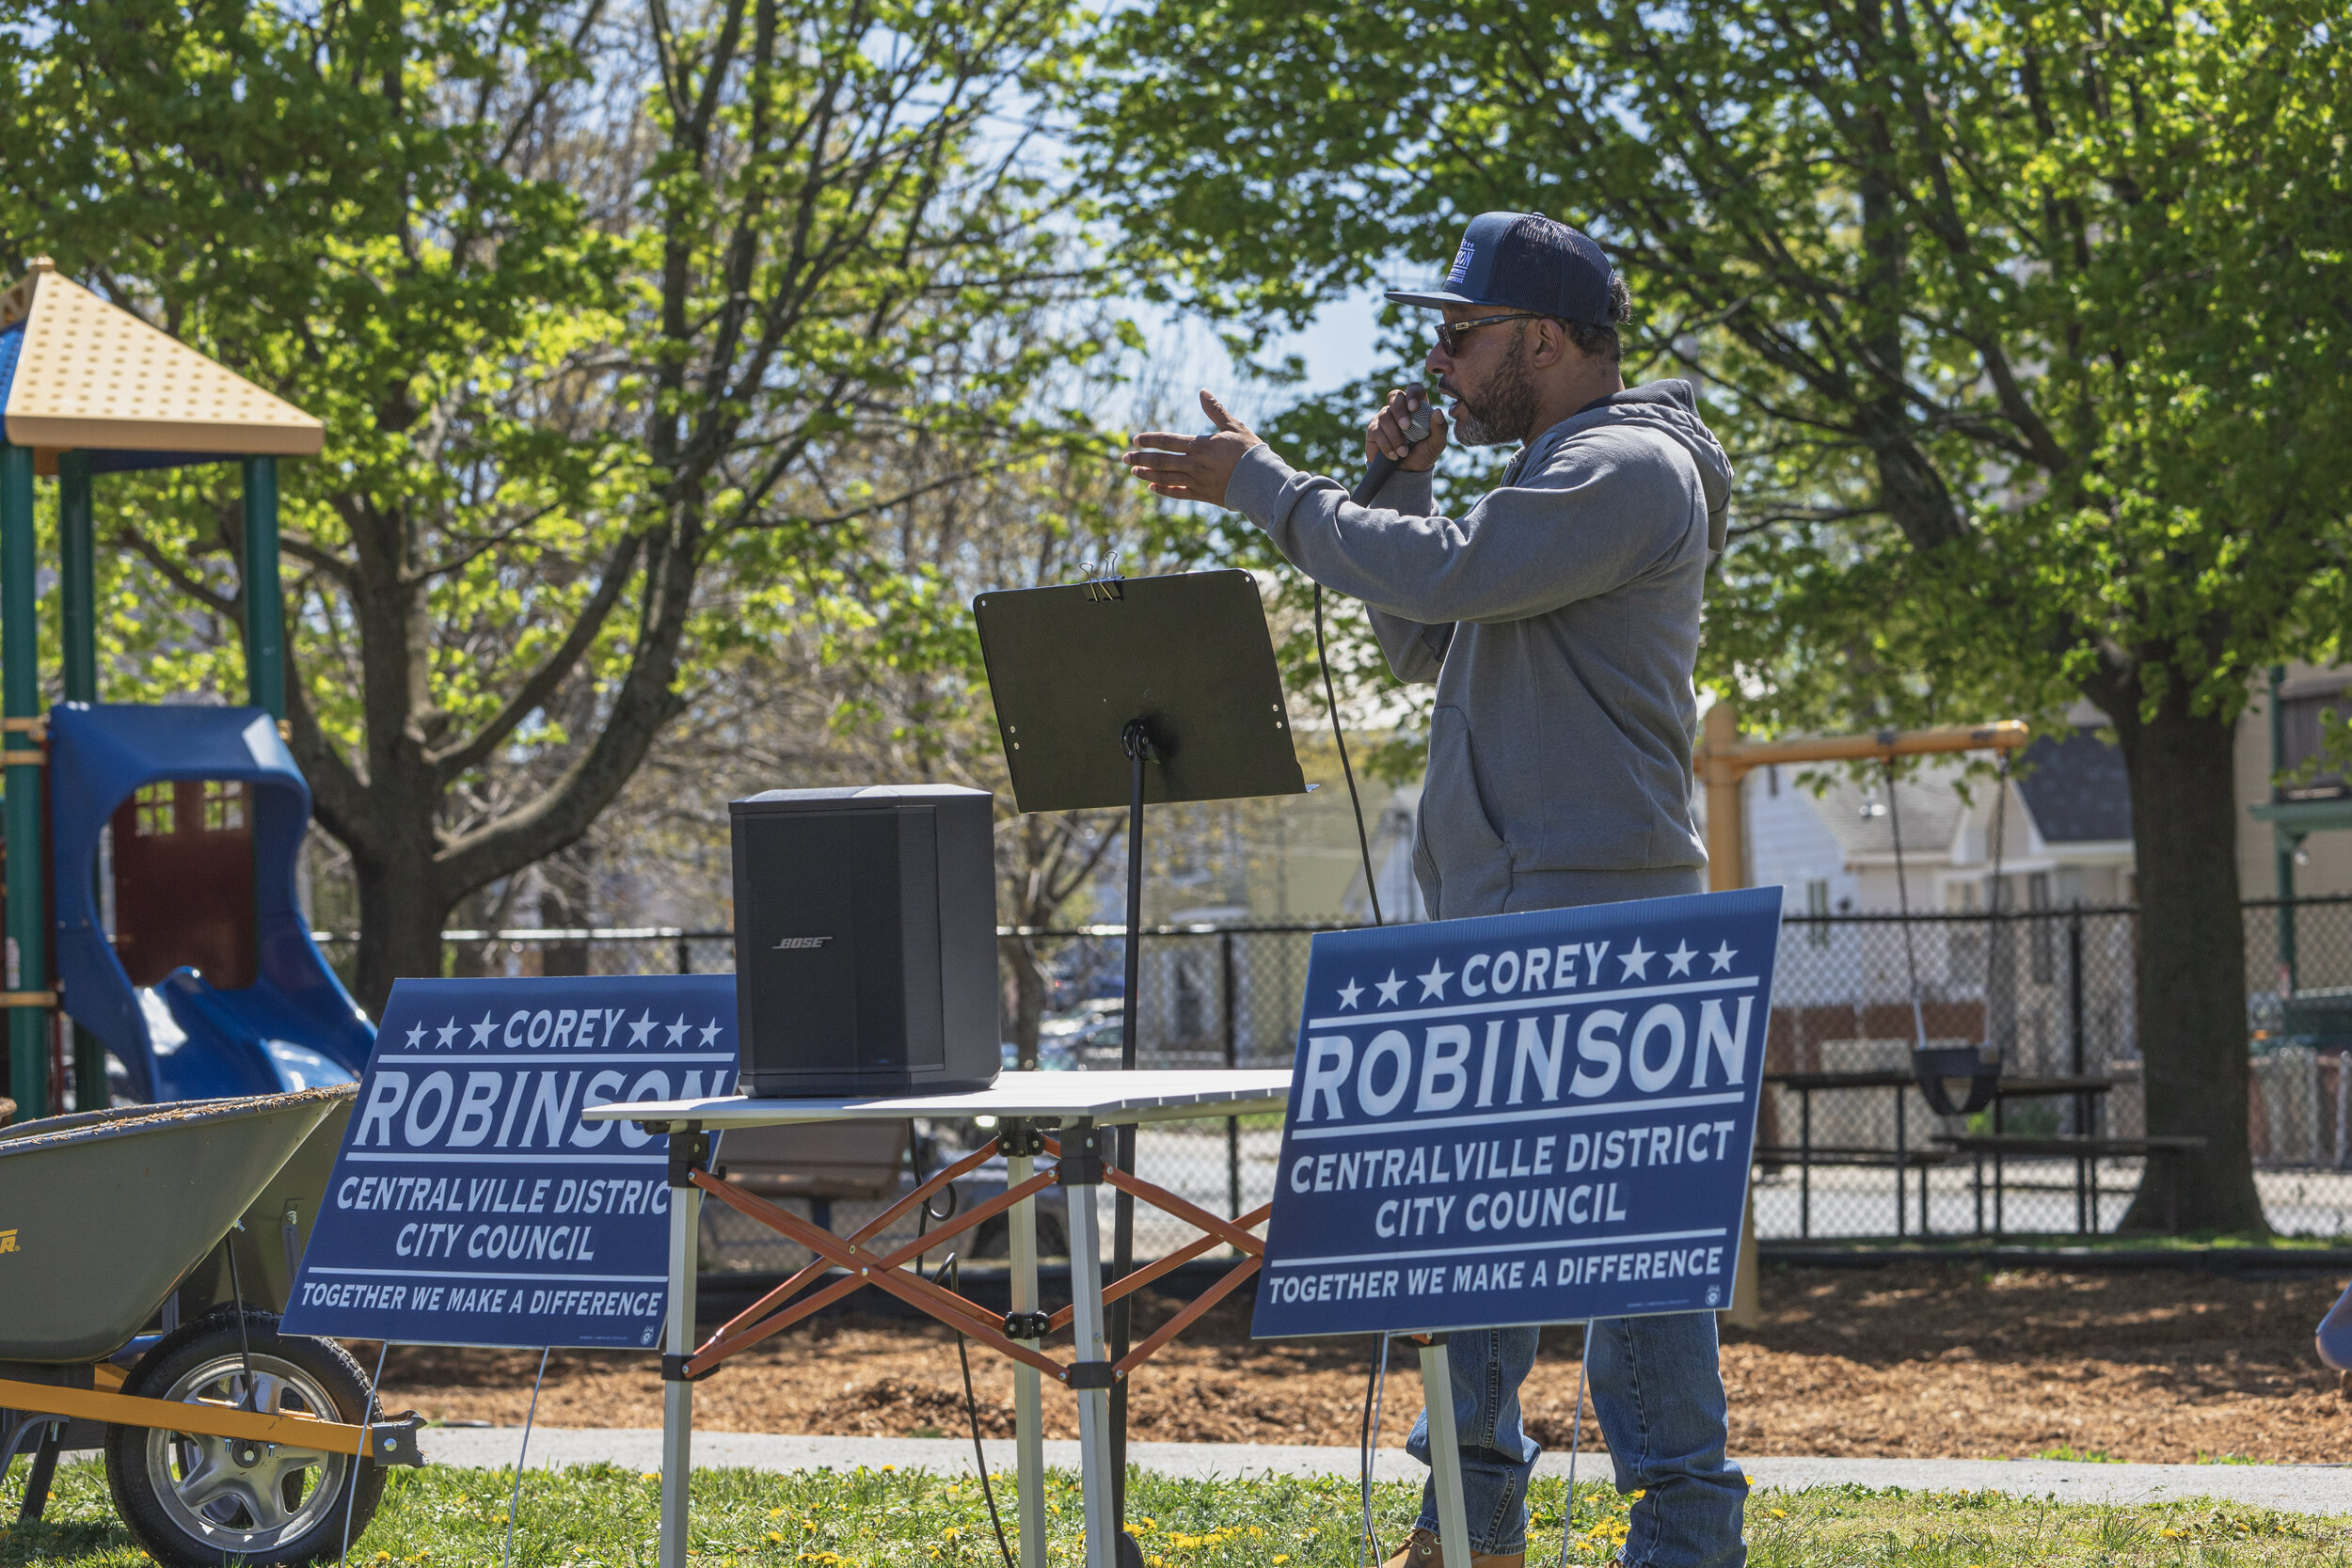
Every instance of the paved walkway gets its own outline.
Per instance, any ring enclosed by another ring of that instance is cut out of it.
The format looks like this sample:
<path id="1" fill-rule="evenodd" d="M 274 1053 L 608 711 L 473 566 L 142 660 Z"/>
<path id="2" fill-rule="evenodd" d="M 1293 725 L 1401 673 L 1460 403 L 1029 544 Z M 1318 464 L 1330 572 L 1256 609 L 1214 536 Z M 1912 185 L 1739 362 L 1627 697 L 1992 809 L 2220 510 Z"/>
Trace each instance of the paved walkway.
<path id="1" fill-rule="evenodd" d="M 1758 1487 L 1787 1490 L 1848 1483 L 1938 1490 L 1987 1490 L 2074 1502 L 2143 1502 L 2205 1496 L 2303 1513 L 2352 1514 L 2352 1466 L 2065 1464 L 2041 1461 L 1742 1458 L 1740 1463 Z M 737 1467 L 777 1471 L 884 1465 L 965 1475 L 974 1468 L 971 1444 L 962 1440 L 795 1436 L 697 1432 L 692 1451 L 697 1467 Z M 1353 1449 L 1306 1446 L 1137 1443 L 1130 1447 L 1131 1462 L 1155 1473 L 1201 1478 L 1261 1474 L 1355 1476 L 1359 1460 Z M 607 1462 L 646 1472 L 659 1467 L 660 1433 L 654 1429 L 540 1429 L 532 1434 L 528 1463 L 534 1468 Z M 424 1454 L 433 1464 L 498 1468 L 514 1463 L 520 1429 L 432 1428 L 421 1433 Z M 1375 1473 L 1381 1480 L 1419 1481 L 1425 1470 L 1395 1449 L 1377 1455 Z M 1048 1441 L 1044 1446 L 1048 1466 L 1074 1471 L 1080 1463 L 1075 1442 Z M 1011 1470 L 1016 1459 L 1010 1440 L 990 1440 L 985 1445 L 990 1469 Z M 1612 1476 L 1606 1455 L 1585 1454 L 1579 1461 L 1579 1479 Z M 1537 1465 L 1539 1474 L 1565 1475 L 1568 1456 L 1547 1451 Z"/>

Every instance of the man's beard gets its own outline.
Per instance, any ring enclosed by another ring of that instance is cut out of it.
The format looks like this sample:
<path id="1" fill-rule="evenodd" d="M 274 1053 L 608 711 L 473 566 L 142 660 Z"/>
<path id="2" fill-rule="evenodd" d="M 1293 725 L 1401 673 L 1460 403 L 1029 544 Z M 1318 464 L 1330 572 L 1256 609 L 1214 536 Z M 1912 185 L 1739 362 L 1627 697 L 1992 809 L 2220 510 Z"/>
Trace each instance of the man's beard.
<path id="1" fill-rule="evenodd" d="M 1517 325 L 1511 351 L 1476 397 L 1458 393 L 1452 434 L 1466 446 L 1482 447 L 1521 443 L 1530 436 L 1538 407 L 1539 396 L 1524 360 L 1524 324 Z"/>

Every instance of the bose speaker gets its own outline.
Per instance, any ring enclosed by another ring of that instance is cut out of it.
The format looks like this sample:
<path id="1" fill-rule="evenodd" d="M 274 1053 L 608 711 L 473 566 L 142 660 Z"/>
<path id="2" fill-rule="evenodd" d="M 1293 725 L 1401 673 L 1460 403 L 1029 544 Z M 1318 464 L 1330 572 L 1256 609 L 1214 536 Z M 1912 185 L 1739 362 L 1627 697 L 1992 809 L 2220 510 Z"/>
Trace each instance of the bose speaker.
<path id="1" fill-rule="evenodd" d="M 743 1092 L 755 1097 L 827 1097 L 958 1092 L 988 1087 L 1000 1070 L 992 795 L 946 785 L 881 785 L 854 788 L 771 791 L 731 802 L 738 994 Z"/>

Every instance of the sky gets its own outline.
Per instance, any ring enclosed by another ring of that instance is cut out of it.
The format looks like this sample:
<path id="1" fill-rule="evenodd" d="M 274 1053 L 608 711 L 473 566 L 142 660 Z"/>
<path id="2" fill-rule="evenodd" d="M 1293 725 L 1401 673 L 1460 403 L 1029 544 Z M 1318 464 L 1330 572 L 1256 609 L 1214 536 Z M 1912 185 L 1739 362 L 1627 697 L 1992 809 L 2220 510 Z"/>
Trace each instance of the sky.
<path id="1" fill-rule="evenodd" d="M 1140 325 L 1162 379 L 1183 394 L 1189 411 L 1191 390 L 1203 386 L 1219 393 L 1246 420 L 1287 406 L 1302 398 L 1346 385 L 1366 375 L 1381 361 L 1376 350 L 1380 296 L 1376 288 L 1370 287 L 1324 307 L 1303 330 L 1279 336 L 1271 341 L 1264 358 L 1273 362 L 1294 353 L 1305 363 L 1306 381 L 1294 386 L 1269 386 L 1249 381 L 1237 372 L 1212 329 L 1182 309 L 1129 299 L 1116 304 Z"/>

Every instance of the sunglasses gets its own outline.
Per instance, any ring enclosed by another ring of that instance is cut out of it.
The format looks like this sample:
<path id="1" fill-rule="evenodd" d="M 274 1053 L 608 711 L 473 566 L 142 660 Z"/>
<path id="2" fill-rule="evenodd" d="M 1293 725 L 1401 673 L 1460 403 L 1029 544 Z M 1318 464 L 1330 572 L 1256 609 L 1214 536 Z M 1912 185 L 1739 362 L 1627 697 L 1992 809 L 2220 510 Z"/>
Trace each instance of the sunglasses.
<path id="1" fill-rule="evenodd" d="M 1450 356 L 1459 353 L 1460 340 L 1469 333 L 1482 327 L 1506 322 L 1540 319 L 1534 312 L 1518 312 L 1497 315 L 1457 323 L 1440 324 L 1434 329 L 1438 343 Z"/>

